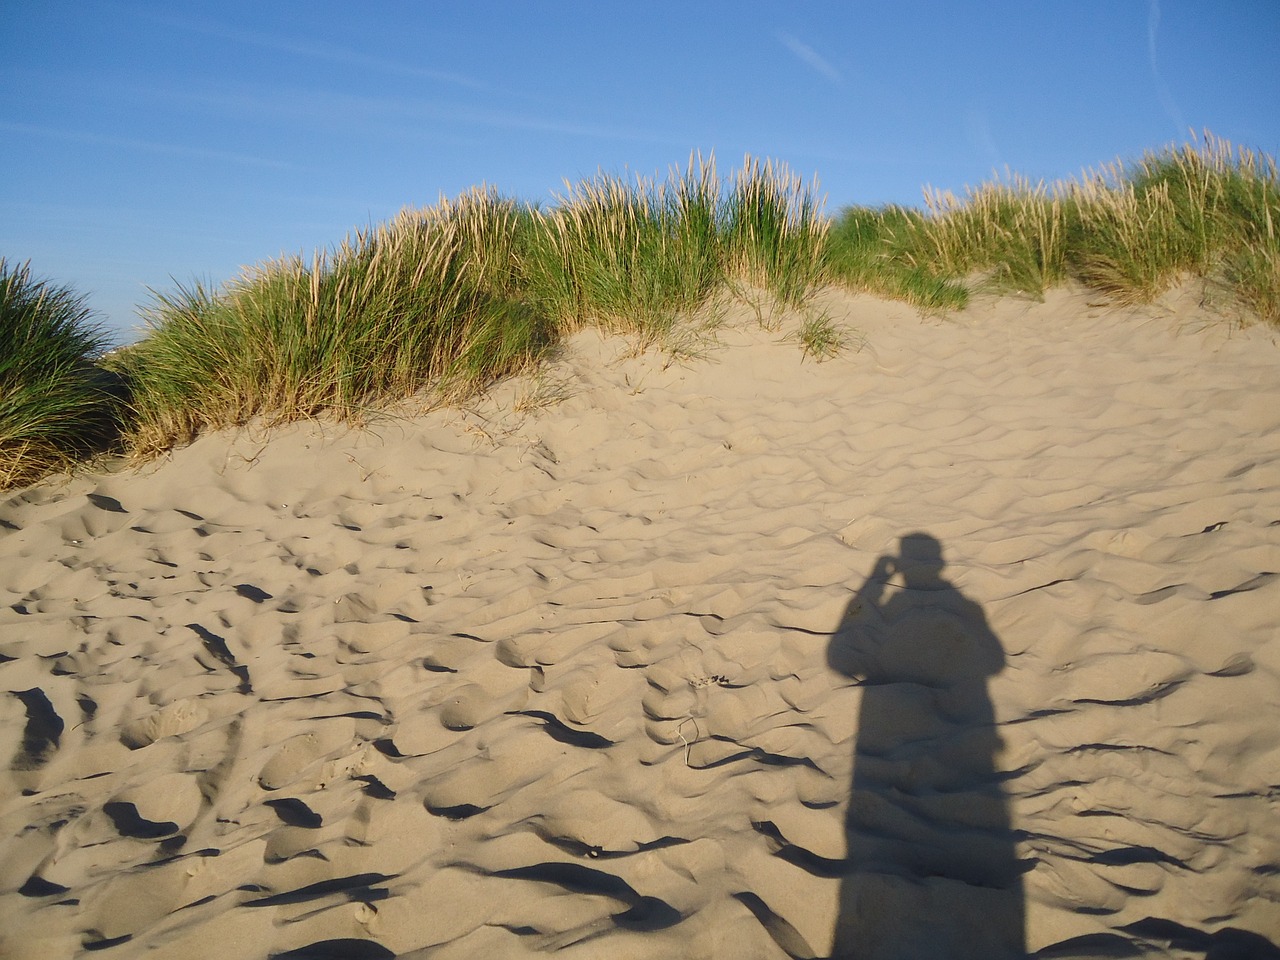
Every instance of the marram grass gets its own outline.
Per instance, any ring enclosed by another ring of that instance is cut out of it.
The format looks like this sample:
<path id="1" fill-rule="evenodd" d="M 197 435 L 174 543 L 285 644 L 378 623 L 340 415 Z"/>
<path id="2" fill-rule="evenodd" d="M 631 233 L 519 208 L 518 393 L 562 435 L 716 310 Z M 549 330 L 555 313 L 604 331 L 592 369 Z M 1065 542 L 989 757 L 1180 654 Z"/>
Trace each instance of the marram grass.
<path id="1" fill-rule="evenodd" d="M 424 211 L 407 211 L 388 224 L 347 238 L 332 254 L 286 258 L 254 268 L 216 293 L 198 285 L 157 296 L 149 311 L 150 335 L 128 351 L 124 369 L 134 385 L 134 420 L 128 436 L 135 451 L 146 453 L 189 441 L 204 430 L 240 424 L 257 417 L 284 421 L 329 414 L 345 420 L 432 387 L 442 392 L 469 392 L 534 360 L 550 341 L 554 330 L 538 304 L 520 293 L 513 248 L 527 213 L 490 190 L 477 190 Z"/>
<path id="2" fill-rule="evenodd" d="M 750 161 L 726 189 L 712 161 L 697 156 L 662 180 L 639 177 L 632 181 L 604 174 L 570 186 L 549 210 L 523 205 L 484 187 L 424 210 L 407 210 L 389 224 L 348 237 L 333 253 L 284 258 L 255 267 L 216 292 L 198 284 L 157 295 L 147 314 L 151 332 L 117 363 L 134 384 L 133 418 L 127 437 L 135 452 L 146 455 L 192 439 L 201 432 L 261 418 L 288 420 L 325 415 L 353 420 L 364 412 L 425 391 L 457 398 L 533 362 L 560 336 L 589 325 L 605 326 L 651 341 L 664 341 L 735 281 L 751 283 L 785 306 L 801 305 L 821 280 L 821 250 L 827 226 L 813 192 L 781 166 Z"/>
<path id="3" fill-rule="evenodd" d="M 33 278 L 28 264 L 12 265 L 0 257 L 0 489 L 25 483 L 70 465 L 91 452 L 112 419 L 115 400 L 107 388 L 103 373 L 91 362 L 108 342 L 82 297 L 70 289 Z"/>
<path id="4" fill-rule="evenodd" d="M 1050 185 L 1010 176 L 954 194 L 926 189 L 922 209 L 853 207 L 825 217 L 815 183 L 805 183 L 780 164 L 751 159 L 725 180 L 699 154 L 663 179 L 599 175 L 571 185 L 545 209 L 480 188 L 350 236 L 331 251 L 263 263 L 215 290 L 198 283 L 153 295 L 145 339 L 102 360 L 133 392 L 123 423 L 124 440 L 136 455 L 153 454 L 207 431 L 260 418 L 273 422 L 327 415 L 350 420 L 416 394 L 449 402 L 535 363 L 565 334 L 599 325 L 675 349 L 727 296 L 745 299 L 767 327 L 786 315 L 805 354 L 823 360 L 847 343 L 843 325 L 812 307 L 815 291 L 831 285 L 908 301 L 927 313 L 961 309 L 975 290 L 1040 297 L 1052 286 L 1073 279 L 1120 303 L 1148 302 L 1176 283 L 1195 278 L 1237 303 L 1242 314 L 1280 325 L 1280 180 L 1274 158 L 1205 135 L 1204 141 L 1168 148 Z M 0 354 L 0 486 L 26 483 L 85 454 L 114 409 L 91 360 L 103 344 L 81 299 L 0 263 L 4 342 Z"/>
<path id="5" fill-rule="evenodd" d="M 746 288 L 766 291 L 783 309 L 805 306 L 821 279 L 823 252 L 830 223 L 821 215 L 816 183 L 807 185 L 784 165 L 747 157 L 734 179 L 725 204 L 721 232 L 726 279 L 744 284 Z"/>
<path id="6" fill-rule="evenodd" d="M 664 182 L 638 176 L 633 182 L 605 174 L 568 186 L 552 210 L 532 212 L 532 224 L 516 252 L 526 294 L 555 318 L 561 331 L 596 324 L 649 339 L 661 339 L 679 320 L 702 307 L 722 282 L 718 234 L 718 185 L 712 164 L 696 159 L 683 174 L 675 170 Z"/>
<path id="7" fill-rule="evenodd" d="M 919 211 L 894 205 L 879 208 L 848 207 L 832 225 L 823 253 L 823 271 L 828 282 L 848 288 L 908 302 L 926 312 L 942 312 L 965 307 L 970 291 L 958 274 L 943 275 L 941 265 L 926 263 L 911 249 L 916 237 L 924 230 L 925 216 Z"/>
<path id="8" fill-rule="evenodd" d="M 1123 302 L 1145 302 L 1185 277 L 1200 277 L 1229 290 L 1242 305 L 1270 323 L 1280 322 L 1274 303 L 1279 293 L 1275 265 L 1280 257 L 1280 180 L 1274 158 L 1207 136 L 1204 142 L 1147 154 L 1133 165 L 1114 164 L 1069 187 L 1075 214 L 1067 257 L 1071 270 L 1083 282 Z"/>
<path id="9" fill-rule="evenodd" d="M 971 287 L 1041 297 L 1048 288 L 1072 278 L 1120 303 L 1147 303 L 1181 280 L 1197 278 L 1229 293 L 1248 313 L 1268 322 L 1280 323 L 1280 178 L 1274 158 L 1207 135 L 1204 140 L 1145 154 L 1135 164 L 1116 163 L 1049 186 L 1014 176 L 968 189 L 962 196 L 926 188 L 924 210 L 850 208 L 837 219 L 826 255 L 833 280 L 910 301 L 928 310 L 960 306 Z"/>

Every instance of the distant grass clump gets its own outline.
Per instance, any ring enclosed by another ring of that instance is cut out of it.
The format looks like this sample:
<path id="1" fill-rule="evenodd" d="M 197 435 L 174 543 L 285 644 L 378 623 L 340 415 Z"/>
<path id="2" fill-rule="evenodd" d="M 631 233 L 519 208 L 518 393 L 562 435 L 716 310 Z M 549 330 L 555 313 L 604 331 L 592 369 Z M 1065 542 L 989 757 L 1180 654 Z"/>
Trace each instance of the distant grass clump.
<path id="1" fill-rule="evenodd" d="M 256 416 L 283 421 L 329 414 L 348 420 L 433 386 L 442 392 L 469 392 L 534 360 L 550 340 L 553 332 L 547 315 L 520 291 L 514 247 L 529 214 L 490 190 L 477 190 L 424 211 L 407 211 L 387 225 L 348 238 L 330 255 L 286 258 L 257 267 L 216 293 L 198 284 L 156 297 L 149 312 L 150 334 L 127 352 L 121 366 L 134 385 L 134 423 L 129 434 L 135 451 L 146 454 L 188 441 L 204 430 L 241 424 Z"/>
<path id="2" fill-rule="evenodd" d="M 189 441 L 200 433 L 261 417 L 281 421 L 326 415 L 347 419 L 426 390 L 455 399 L 533 362 L 563 334 L 594 324 L 659 342 L 735 280 L 761 288 L 785 306 L 802 304 L 821 277 L 821 249 L 827 225 L 812 194 L 782 166 L 749 162 L 726 191 L 712 163 L 696 158 L 663 181 L 639 178 L 634 183 L 604 174 L 569 187 L 553 208 L 541 211 L 482 188 L 428 209 L 404 212 L 389 224 L 350 237 L 330 254 L 285 258 L 258 266 L 217 291 L 198 284 L 157 295 L 147 314 L 149 335 L 114 361 L 135 389 L 129 443 L 144 456 Z"/>
<path id="3" fill-rule="evenodd" d="M 1081 177 L 1048 186 L 1016 176 L 968 189 L 962 197 L 935 190 L 925 191 L 925 210 L 850 208 L 835 222 L 826 254 L 830 275 L 839 283 L 907 300 L 929 310 L 962 306 L 970 288 L 1042 297 L 1046 290 L 1072 278 L 1121 303 L 1149 302 L 1180 280 L 1197 277 L 1233 295 L 1246 311 L 1266 321 L 1280 324 L 1280 179 L 1274 159 L 1206 135 L 1205 141 L 1147 154 L 1134 164 L 1115 163 Z"/>
<path id="4" fill-rule="evenodd" d="M 945 274 L 943 265 L 923 262 L 913 249 L 917 237 L 926 227 L 925 215 L 919 211 L 894 205 L 879 208 L 849 207 L 832 225 L 824 254 L 824 268 L 830 282 L 910 303 L 929 313 L 964 308 L 970 293 L 958 273 Z"/>
<path id="5" fill-rule="evenodd" d="M 703 306 L 722 281 L 719 244 L 719 184 L 712 164 L 691 160 L 685 173 L 673 172 L 664 182 L 638 176 L 634 182 L 603 174 L 570 186 L 552 210 L 532 212 L 532 227 L 518 251 L 526 292 L 567 331 L 594 324 L 656 340 L 668 333 L 679 318 Z"/>
<path id="6" fill-rule="evenodd" d="M 1085 283 L 1122 302 L 1148 302 L 1181 278 L 1201 277 L 1230 292 L 1250 311 L 1267 322 L 1280 323 L 1280 180 L 1275 159 L 1207 136 L 1204 143 L 1148 154 L 1130 167 L 1115 163 L 1069 189 L 1073 218 L 1066 260 L 1072 273 Z"/>
<path id="7" fill-rule="evenodd" d="M 806 185 L 783 165 L 746 158 L 727 196 L 721 220 L 722 258 L 727 280 L 738 285 L 739 292 L 766 291 L 779 307 L 793 309 L 805 306 L 822 279 L 823 252 L 830 223 L 822 215 L 816 185 Z"/>
<path id="8" fill-rule="evenodd" d="M 13 266 L 0 257 L 0 488 L 26 483 L 65 467 L 89 453 L 110 425 L 113 400 L 93 359 L 108 343 L 82 298 L 70 289 L 32 278 L 28 264 Z"/>

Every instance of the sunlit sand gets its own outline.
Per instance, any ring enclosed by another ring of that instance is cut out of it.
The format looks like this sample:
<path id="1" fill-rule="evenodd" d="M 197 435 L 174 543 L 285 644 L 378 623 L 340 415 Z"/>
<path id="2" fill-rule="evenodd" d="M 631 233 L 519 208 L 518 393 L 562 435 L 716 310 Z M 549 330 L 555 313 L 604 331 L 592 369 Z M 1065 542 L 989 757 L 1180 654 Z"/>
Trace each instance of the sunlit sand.
<path id="1" fill-rule="evenodd" d="M 1189 289 L 1137 311 L 1096 305 L 1077 290 L 1055 290 L 1043 304 L 1006 297 L 937 320 L 877 299 L 833 293 L 820 306 L 866 341 L 821 364 L 744 317 L 733 316 L 701 357 L 681 360 L 588 330 L 538 376 L 507 383 L 465 410 L 376 420 L 367 431 L 316 423 L 211 435 L 139 470 L 44 483 L 0 503 L 0 738 L 0 956 L 259 959 L 268 956 L 730 958 L 1020 955 L 1061 944 L 1054 956 L 1189 955 L 1233 947 L 1267 957 L 1280 927 L 1280 631 L 1280 355 L 1274 330 L 1221 324 Z"/>

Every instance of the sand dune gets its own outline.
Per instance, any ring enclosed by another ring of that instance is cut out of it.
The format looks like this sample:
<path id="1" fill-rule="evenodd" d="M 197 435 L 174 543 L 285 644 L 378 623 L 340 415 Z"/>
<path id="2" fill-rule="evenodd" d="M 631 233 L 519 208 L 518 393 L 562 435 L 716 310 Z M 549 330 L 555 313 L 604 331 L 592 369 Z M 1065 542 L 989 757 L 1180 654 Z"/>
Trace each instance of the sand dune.
<path id="1" fill-rule="evenodd" d="M 865 347 L 818 366 L 776 333 L 732 322 L 705 358 L 683 362 L 587 332 L 540 379 L 507 384 L 469 410 L 380 420 L 364 433 L 318 424 L 210 436 L 145 469 L 34 487 L 0 504 L 0 955 L 11 957 L 419 957 L 802 958 L 854 951 L 868 957 L 1280 956 L 1280 349 L 1273 332 L 1216 325 L 1190 291 L 1138 312 L 1093 305 L 1072 290 L 1039 304 L 1002 299 L 939 321 L 865 297 L 832 297 L 825 308 L 865 336 Z"/>

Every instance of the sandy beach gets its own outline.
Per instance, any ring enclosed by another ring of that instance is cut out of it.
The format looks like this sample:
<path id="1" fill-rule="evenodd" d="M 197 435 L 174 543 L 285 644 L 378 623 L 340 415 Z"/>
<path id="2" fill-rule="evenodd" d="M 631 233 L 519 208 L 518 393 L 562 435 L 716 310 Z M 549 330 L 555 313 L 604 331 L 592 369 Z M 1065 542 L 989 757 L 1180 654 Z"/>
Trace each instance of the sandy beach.
<path id="1" fill-rule="evenodd" d="M 734 314 L 698 357 L 680 358 L 586 330 L 541 374 L 506 383 L 464 409 L 376 418 L 361 432 L 323 422 L 213 434 L 142 468 L 41 484 L 0 500 L 0 956 L 11 958 L 513 958 L 553 952 L 574 958 L 1056 957 L 1280 958 L 1280 334 L 1228 324 L 1189 286 L 1146 308 L 1105 307 L 1074 287 L 1032 300 L 980 301 L 942 320 L 875 298 L 831 293 L 820 305 L 857 336 L 837 358 L 816 364 L 786 335 Z"/>

